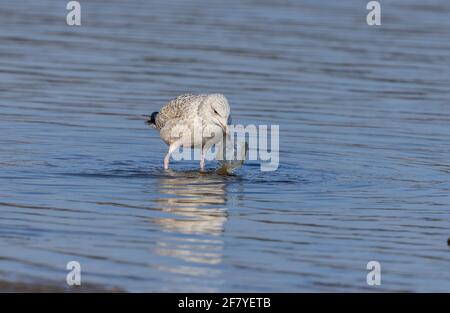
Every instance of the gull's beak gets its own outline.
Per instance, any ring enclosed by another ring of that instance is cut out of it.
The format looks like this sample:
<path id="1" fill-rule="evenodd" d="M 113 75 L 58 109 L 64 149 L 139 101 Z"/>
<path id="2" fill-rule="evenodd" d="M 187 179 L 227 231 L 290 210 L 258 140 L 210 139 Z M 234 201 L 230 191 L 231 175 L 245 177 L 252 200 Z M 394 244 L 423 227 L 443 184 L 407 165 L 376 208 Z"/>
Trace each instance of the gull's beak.
<path id="1" fill-rule="evenodd" d="M 229 133 L 229 130 L 228 125 L 225 124 L 220 121 L 218 121 L 220 125 L 220 126 L 223 130 L 226 135 L 230 134 Z"/>

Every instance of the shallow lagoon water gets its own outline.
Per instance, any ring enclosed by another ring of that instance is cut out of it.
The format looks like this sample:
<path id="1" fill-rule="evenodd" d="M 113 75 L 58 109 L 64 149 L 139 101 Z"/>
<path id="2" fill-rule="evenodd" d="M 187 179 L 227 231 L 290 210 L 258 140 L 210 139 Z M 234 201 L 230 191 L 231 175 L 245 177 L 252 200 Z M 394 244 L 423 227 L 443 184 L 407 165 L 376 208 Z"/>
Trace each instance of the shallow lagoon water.
<path id="1" fill-rule="evenodd" d="M 75 259 L 82 264 L 82 282 L 133 291 L 450 291 L 450 251 L 446 242 L 450 234 L 450 71 L 450 4 L 445 1 L 390 1 L 382 4 L 382 27 L 369 27 L 365 22 L 365 1 L 283 1 L 275 4 L 270 1 L 174 1 L 164 2 L 138 1 L 82 2 L 82 27 L 65 26 L 65 2 L 45 0 L 41 1 L 2 1 L 0 18 L 0 280 L 65 285 L 66 263 Z M 155 133 L 139 117 L 157 110 L 166 100 L 185 92 L 223 92 L 229 99 L 235 124 L 280 124 L 280 166 L 276 172 L 261 172 L 259 162 L 249 161 L 231 177 L 213 174 L 214 162 L 208 163 L 209 173 L 198 173 L 198 162 L 173 162 L 169 173 L 161 169 L 166 147 Z M 382 264 L 382 285 L 375 288 L 366 285 L 366 263 L 374 259 Z"/>

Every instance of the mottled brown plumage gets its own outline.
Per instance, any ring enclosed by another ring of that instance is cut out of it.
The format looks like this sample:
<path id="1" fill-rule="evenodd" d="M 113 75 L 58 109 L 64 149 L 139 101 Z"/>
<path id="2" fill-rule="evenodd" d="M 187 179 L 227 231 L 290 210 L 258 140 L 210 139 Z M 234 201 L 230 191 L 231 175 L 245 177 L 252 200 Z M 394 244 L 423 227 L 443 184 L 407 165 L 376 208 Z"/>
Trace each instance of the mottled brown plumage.
<path id="1" fill-rule="evenodd" d="M 158 113 L 155 120 L 155 125 L 158 130 L 162 129 L 167 122 L 173 119 L 180 118 L 188 113 L 189 107 L 195 101 L 205 97 L 202 95 L 184 94 L 175 98 L 170 101 L 164 106 L 161 109 Z"/>

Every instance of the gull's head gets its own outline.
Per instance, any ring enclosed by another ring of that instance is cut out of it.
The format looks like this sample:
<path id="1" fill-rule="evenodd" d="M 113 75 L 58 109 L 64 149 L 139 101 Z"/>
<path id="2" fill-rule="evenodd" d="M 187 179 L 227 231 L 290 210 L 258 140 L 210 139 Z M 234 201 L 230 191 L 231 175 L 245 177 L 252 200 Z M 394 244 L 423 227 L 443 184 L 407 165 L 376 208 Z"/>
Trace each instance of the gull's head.
<path id="1" fill-rule="evenodd" d="M 224 133 L 228 134 L 228 124 L 230 113 L 230 107 L 228 102 L 226 98 L 221 94 L 212 94 L 207 96 L 205 100 L 203 109 L 206 115 L 211 122 L 217 125 L 223 129 Z"/>

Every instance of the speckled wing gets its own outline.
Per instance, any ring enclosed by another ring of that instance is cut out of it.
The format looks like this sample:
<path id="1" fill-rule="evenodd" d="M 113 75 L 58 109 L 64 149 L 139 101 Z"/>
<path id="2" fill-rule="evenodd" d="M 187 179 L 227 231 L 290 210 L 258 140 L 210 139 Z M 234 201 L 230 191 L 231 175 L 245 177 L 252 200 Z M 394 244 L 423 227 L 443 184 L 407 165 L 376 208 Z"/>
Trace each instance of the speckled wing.
<path id="1" fill-rule="evenodd" d="M 185 94 L 177 97 L 169 102 L 164 106 L 161 109 L 157 115 L 155 122 L 156 128 L 160 130 L 166 125 L 166 123 L 175 119 L 181 119 L 183 116 L 196 109 L 195 104 L 200 102 L 202 95 Z"/>

